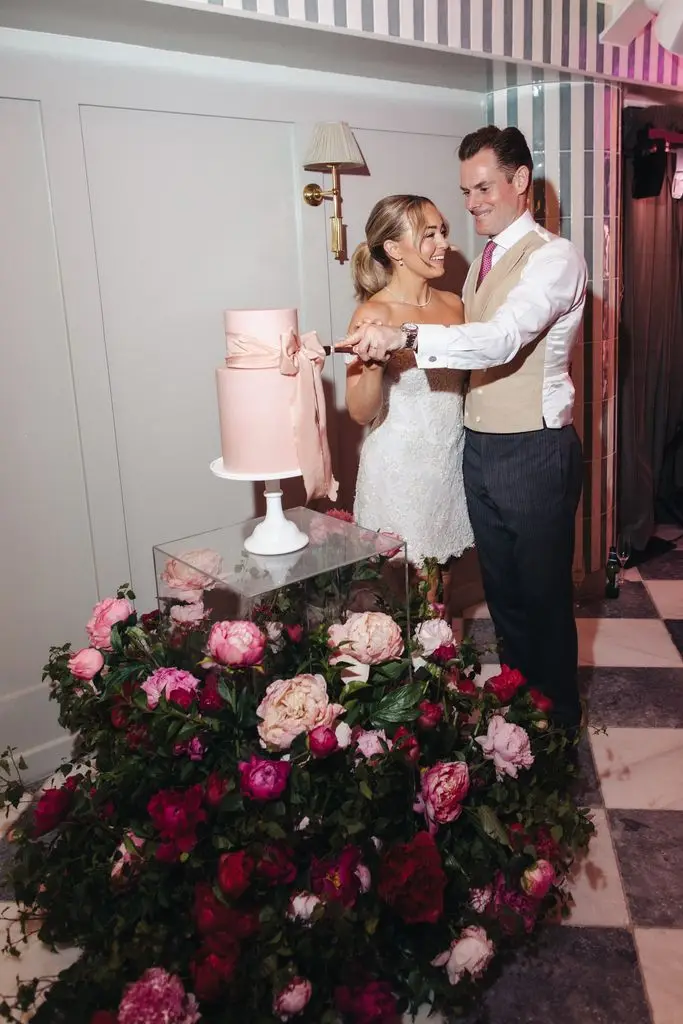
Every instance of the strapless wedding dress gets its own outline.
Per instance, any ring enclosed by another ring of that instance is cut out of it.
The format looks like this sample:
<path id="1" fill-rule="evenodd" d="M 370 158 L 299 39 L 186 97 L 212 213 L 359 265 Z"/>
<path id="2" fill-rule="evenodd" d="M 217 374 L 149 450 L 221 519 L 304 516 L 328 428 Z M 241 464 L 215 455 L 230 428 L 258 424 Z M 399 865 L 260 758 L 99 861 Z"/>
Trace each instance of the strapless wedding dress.
<path id="1" fill-rule="evenodd" d="M 410 561 L 419 565 L 427 558 L 435 558 L 442 564 L 474 544 L 467 510 L 462 475 L 464 436 L 464 372 L 452 370 L 422 370 L 417 367 L 412 352 L 403 351 L 394 355 L 384 373 L 383 407 L 370 428 L 361 449 L 354 510 L 355 519 L 359 526 L 373 530 L 389 529 L 406 540 Z"/>

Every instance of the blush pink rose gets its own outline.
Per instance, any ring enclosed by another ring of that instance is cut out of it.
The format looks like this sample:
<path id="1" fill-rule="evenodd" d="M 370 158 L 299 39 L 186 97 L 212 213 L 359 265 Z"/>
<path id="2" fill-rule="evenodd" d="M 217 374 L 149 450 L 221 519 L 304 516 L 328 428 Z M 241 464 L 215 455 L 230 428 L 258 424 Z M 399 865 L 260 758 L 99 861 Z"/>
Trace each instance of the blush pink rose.
<path id="1" fill-rule="evenodd" d="M 268 686 L 264 697 L 257 709 L 257 714 L 262 720 L 258 727 L 262 746 L 272 750 L 287 750 L 297 736 L 303 733 L 310 733 L 319 726 L 333 727 L 345 709 L 340 705 L 330 703 L 325 678 L 321 675 L 302 674 L 287 680 L 276 680 Z"/>
<path id="2" fill-rule="evenodd" d="M 202 592 L 213 588 L 216 584 L 215 577 L 222 572 L 222 558 L 219 553 L 210 549 L 197 549 L 188 551 L 168 560 L 160 577 L 170 590 L 175 591 L 174 596 L 179 600 L 195 603 L 201 599 Z"/>
<path id="3" fill-rule="evenodd" d="M 479 736 L 475 739 L 482 747 L 485 758 L 493 761 L 498 779 L 506 775 L 516 778 L 520 768 L 529 768 L 534 762 L 534 757 L 531 751 L 529 736 L 523 728 L 515 724 L 507 722 L 501 715 L 494 715 L 490 720 L 486 736 Z"/>
<path id="4" fill-rule="evenodd" d="M 194 625 L 200 622 L 203 618 L 205 614 L 204 606 L 202 601 L 198 601 L 193 603 L 184 605 L 175 605 L 171 608 L 170 617 L 175 626 L 179 626 Z"/>
<path id="5" fill-rule="evenodd" d="M 188 672 L 173 668 L 159 668 L 142 683 L 141 689 L 146 693 L 148 708 L 157 708 L 162 692 L 168 699 L 174 690 L 185 691 L 190 697 L 194 695 L 199 685 L 199 680 Z"/>
<path id="6" fill-rule="evenodd" d="M 273 1011 L 278 1018 L 285 1022 L 302 1013 L 310 1000 L 312 993 L 312 986 L 309 980 L 299 977 L 294 977 L 287 986 L 276 995 L 273 1004 Z"/>
<path id="7" fill-rule="evenodd" d="M 481 976 L 489 965 L 494 953 L 494 947 L 485 930 L 479 926 L 474 925 L 464 929 L 458 938 L 452 941 L 449 950 L 441 954 L 432 961 L 432 966 L 445 966 L 451 986 L 456 985 L 467 972 L 474 980 Z"/>
<path id="8" fill-rule="evenodd" d="M 101 652 L 93 647 L 82 649 L 73 654 L 68 662 L 68 668 L 72 675 L 79 679 L 90 681 L 100 672 L 104 665 L 104 658 Z"/>
<path id="9" fill-rule="evenodd" d="M 391 750 L 393 745 L 391 740 L 387 737 L 384 730 L 361 730 L 356 737 L 356 745 L 358 752 L 367 759 L 383 755 L 389 750 Z"/>
<path id="10" fill-rule="evenodd" d="M 458 761 L 454 762 L 439 762 L 423 773 L 421 783 L 421 793 L 414 808 L 420 813 L 424 813 L 432 833 L 436 831 L 438 825 L 455 821 L 462 814 L 462 803 L 468 793 L 470 784 L 468 767 L 465 762 Z"/>
<path id="11" fill-rule="evenodd" d="M 538 899 L 543 899 L 546 895 L 555 881 L 555 870 L 548 860 L 538 859 L 535 864 L 524 872 L 522 879 L 522 887 L 527 894 Z"/>
<path id="12" fill-rule="evenodd" d="M 211 656 L 217 664 L 239 667 L 246 667 L 261 663 L 267 642 L 266 637 L 256 625 L 248 620 L 240 621 L 228 621 L 214 623 L 208 638 L 208 649 Z"/>
<path id="13" fill-rule="evenodd" d="M 342 656 L 347 654 L 352 658 L 364 665 L 373 665 L 398 658 L 403 654 L 404 646 L 401 630 L 395 621 L 386 613 L 370 611 L 350 614 L 345 624 L 335 624 L 328 629 L 328 645 L 333 649 L 339 649 Z"/>
<path id="14" fill-rule="evenodd" d="M 111 631 L 113 626 L 120 622 L 124 622 L 134 613 L 134 608 L 130 601 L 124 598 L 106 598 L 95 605 L 92 615 L 86 626 L 86 631 L 93 647 L 103 650 L 111 650 Z"/>
<path id="15" fill-rule="evenodd" d="M 451 627 L 444 619 L 435 618 L 426 620 L 419 624 L 414 633 L 414 639 L 421 649 L 424 656 L 428 658 L 433 655 L 436 650 L 454 644 L 454 635 Z"/>
<path id="16" fill-rule="evenodd" d="M 299 921 L 305 924 L 310 924 L 310 920 L 315 910 L 321 903 L 320 898 L 312 893 L 303 891 L 296 894 L 291 898 L 287 913 L 288 919 Z"/>

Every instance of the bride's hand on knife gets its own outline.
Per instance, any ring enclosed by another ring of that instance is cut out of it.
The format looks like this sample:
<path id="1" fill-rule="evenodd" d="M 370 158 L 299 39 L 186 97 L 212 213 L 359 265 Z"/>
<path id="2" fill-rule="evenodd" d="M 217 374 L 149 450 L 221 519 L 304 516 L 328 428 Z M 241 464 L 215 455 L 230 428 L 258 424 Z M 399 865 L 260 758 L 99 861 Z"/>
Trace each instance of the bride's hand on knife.
<path id="1" fill-rule="evenodd" d="M 398 328 L 385 325 L 378 321 L 365 321 L 354 325 L 354 329 L 345 340 L 335 345 L 335 351 L 350 351 L 365 363 L 386 363 L 393 352 L 398 351 L 405 347 L 405 339 L 402 331 Z"/>

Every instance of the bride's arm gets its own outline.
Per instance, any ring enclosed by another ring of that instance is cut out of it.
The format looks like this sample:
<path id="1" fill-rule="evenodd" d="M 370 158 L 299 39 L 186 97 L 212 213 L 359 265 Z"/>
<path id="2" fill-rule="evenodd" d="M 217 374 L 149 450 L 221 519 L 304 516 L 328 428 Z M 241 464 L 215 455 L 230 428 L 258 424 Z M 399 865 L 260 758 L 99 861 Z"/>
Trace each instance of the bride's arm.
<path id="1" fill-rule="evenodd" d="M 372 422 L 381 410 L 383 398 L 383 378 L 385 363 L 364 363 L 355 358 L 347 366 L 346 391 L 346 402 L 350 417 L 357 423 L 364 426 Z M 386 321 L 388 310 L 382 303 L 367 302 L 356 309 L 351 320 L 350 329 L 364 319 L 377 319 Z"/>

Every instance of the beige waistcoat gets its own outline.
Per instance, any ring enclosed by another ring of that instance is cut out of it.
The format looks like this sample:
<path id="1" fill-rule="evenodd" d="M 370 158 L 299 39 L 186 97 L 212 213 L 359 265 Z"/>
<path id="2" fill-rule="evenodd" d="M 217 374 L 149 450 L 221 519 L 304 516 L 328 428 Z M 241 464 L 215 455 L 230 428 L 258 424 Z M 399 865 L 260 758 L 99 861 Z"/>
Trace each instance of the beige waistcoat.
<path id="1" fill-rule="evenodd" d="M 514 433 L 543 429 L 543 410 L 542 406 L 545 352 L 545 332 L 536 341 L 524 347 L 511 362 L 503 366 L 471 372 L 465 410 L 465 425 L 472 430 L 489 433 Z M 537 232 L 531 231 L 504 254 L 486 276 L 479 289 L 475 289 L 481 258 L 474 262 L 463 291 L 463 298 L 467 322 L 487 321 L 491 319 L 520 279 L 523 270 L 531 254 L 547 243 Z"/>

